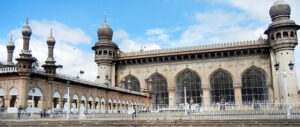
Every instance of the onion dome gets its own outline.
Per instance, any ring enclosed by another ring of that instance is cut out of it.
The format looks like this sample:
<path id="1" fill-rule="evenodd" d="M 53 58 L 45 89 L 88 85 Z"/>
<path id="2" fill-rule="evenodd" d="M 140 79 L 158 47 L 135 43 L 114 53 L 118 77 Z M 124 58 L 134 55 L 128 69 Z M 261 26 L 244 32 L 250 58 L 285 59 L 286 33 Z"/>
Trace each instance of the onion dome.
<path id="1" fill-rule="evenodd" d="M 54 46 L 56 42 L 53 36 L 52 35 L 52 30 L 51 28 L 50 36 L 47 40 L 48 47 L 49 46 Z"/>
<path id="2" fill-rule="evenodd" d="M 288 4 L 282 0 L 279 0 L 275 2 L 270 9 L 270 11 L 269 12 L 272 19 L 280 17 L 290 17 L 291 12 L 291 8 L 289 4 Z"/>
<path id="3" fill-rule="evenodd" d="M 23 36 L 30 37 L 32 33 L 31 29 L 28 23 L 28 18 L 27 16 L 26 25 L 23 27 L 22 32 Z"/>
<path id="4" fill-rule="evenodd" d="M 9 42 L 6 47 L 7 47 L 8 50 L 14 50 L 15 46 L 13 42 L 12 41 L 12 34 Z"/>
<path id="5" fill-rule="evenodd" d="M 103 25 L 99 28 L 97 32 L 98 36 L 98 38 L 99 40 L 104 38 L 105 39 L 110 39 L 111 40 L 113 35 L 113 31 L 106 23 L 106 18 L 105 16 L 105 20 Z"/>

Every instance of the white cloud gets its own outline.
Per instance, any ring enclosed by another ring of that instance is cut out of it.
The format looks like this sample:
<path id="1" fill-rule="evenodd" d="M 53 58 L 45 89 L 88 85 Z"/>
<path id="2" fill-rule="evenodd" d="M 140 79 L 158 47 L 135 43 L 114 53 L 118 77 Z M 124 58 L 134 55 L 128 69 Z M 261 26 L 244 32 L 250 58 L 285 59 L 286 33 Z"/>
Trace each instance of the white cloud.
<path id="1" fill-rule="evenodd" d="M 95 62 L 94 63 L 94 58 L 93 53 L 90 53 L 69 45 L 70 43 L 75 44 L 88 42 L 90 39 L 90 37 L 86 35 L 83 31 L 77 28 L 75 29 L 69 27 L 61 23 L 54 21 L 33 21 L 30 25 L 32 29 L 33 34 L 30 40 L 30 50 L 32 50 L 32 55 L 38 59 L 40 66 L 45 63 L 47 56 L 48 49 L 47 47 L 46 40 L 49 36 L 50 28 L 52 27 L 54 31 L 54 37 L 56 40 L 56 44 L 54 50 L 54 56 L 58 64 L 63 65 L 63 69 L 59 69 L 58 72 L 70 75 L 77 76 L 80 70 L 84 70 L 85 72 L 83 78 L 95 81 L 97 74 L 97 66 Z M 14 58 L 20 57 L 18 56 L 23 46 L 23 41 L 21 33 L 21 28 L 13 30 L 9 33 L 13 33 L 14 37 L 14 42 L 16 46 L 14 54 Z M 6 54 L 0 56 L 1 61 L 5 61 L 7 55 L 6 53 L 6 49 L 5 45 L 0 45 L 0 52 L 4 53 Z M 77 36 L 73 38 L 69 36 Z"/>
<path id="2" fill-rule="evenodd" d="M 113 39 L 113 41 L 118 41 L 122 40 L 129 39 L 129 34 L 125 31 L 121 29 L 118 29 L 118 30 L 114 32 Z"/>
<path id="3" fill-rule="evenodd" d="M 85 43 L 89 43 L 91 42 L 91 38 L 82 31 L 81 29 L 77 28 L 71 28 L 63 24 L 56 21 L 40 21 L 32 20 L 30 23 L 31 28 L 34 30 L 34 35 L 43 39 L 48 38 L 50 31 L 51 27 L 53 30 L 53 35 L 54 35 L 56 40 L 70 43 L 74 44 Z"/>

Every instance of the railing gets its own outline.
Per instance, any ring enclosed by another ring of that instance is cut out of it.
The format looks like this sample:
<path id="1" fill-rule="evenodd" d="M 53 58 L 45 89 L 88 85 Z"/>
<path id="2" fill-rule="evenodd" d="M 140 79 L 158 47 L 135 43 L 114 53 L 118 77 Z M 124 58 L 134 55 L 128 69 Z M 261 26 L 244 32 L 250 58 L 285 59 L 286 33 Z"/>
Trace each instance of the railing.
<path id="1" fill-rule="evenodd" d="M 5 68 L 0 68 L 0 73 L 6 73 L 13 72 L 17 72 L 17 67 L 7 67 Z"/>
<path id="2" fill-rule="evenodd" d="M 184 110 L 180 109 L 161 109 L 157 111 L 149 110 L 141 110 L 131 114 L 119 112 L 111 113 L 89 113 L 87 112 L 69 113 L 70 119 L 78 120 L 82 119 L 89 120 L 122 120 L 136 119 L 141 120 L 169 120 L 192 119 L 218 119 L 216 120 L 223 119 L 300 119 L 300 104 L 288 104 L 290 105 L 282 104 L 274 104 L 268 103 L 270 104 L 260 104 L 249 106 L 242 105 L 238 105 L 234 106 L 236 108 L 226 106 L 225 108 L 206 106 L 208 107 L 201 107 L 195 110 L 188 110 L 188 114 L 184 114 Z M 51 113 L 49 112 L 44 119 L 66 119 L 66 113 Z M 26 112 L 21 114 L 21 119 L 40 119 L 41 114 L 30 114 Z M 17 119 L 17 113 L 1 113 L 0 116 L 1 119 Z M 287 117 L 287 106 L 290 106 L 290 113 L 289 117 Z"/>
<path id="3" fill-rule="evenodd" d="M 141 92 L 131 91 L 126 89 L 115 87 L 110 86 L 103 84 L 98 83 L 93 81 L 91 81 L 81 78 L 74 76 L 58 73 L 54 75 L 54 76 L 58 78 L 67 80 L 84 84 L 90 85 L 92 86 L 99 87 L 112 90 L 121 91 L 127 93 L 135 94 L 138 95 L 147 96 L 147 94 Z M 0 68 L 0 73 L 5 73 L 18 72 L 18 68 L 16 67 L 7 67 L 5 68 Z M 32 74 L 33 73 L 37 73 L 38 74 L 47 76 L 48 74 L 42 69 L 31 69 Z"/>
<path id="4" fill-rule="evenodd" d="M 214 49 L 222 48 L 237 47 L 243 46 L 260 45 L 267 44 L 267 41 L 261 38 L 262 39 L 256 40 L 245 41 L 239 42 L 223 43 L 215 44 L 211 44 L 196 46 L 180 47 L 176 48 L 162 49 L 149 50 L 143 51 L 127 52 L 123 53 L 120 54 L 120 57 L 133 56 L 145 55 L 154 54 L 171 53 L 175 52 L 192 51 L 197 50 Z"/>

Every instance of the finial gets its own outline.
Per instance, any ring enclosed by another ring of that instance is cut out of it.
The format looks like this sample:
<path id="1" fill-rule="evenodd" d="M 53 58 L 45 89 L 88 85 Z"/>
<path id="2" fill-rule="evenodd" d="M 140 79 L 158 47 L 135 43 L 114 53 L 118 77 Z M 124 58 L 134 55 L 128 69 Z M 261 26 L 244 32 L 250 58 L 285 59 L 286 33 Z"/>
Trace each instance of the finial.
<path id="1" fill-rule="evenodd" d="M 50 31 L 50 36 L 52 36 L 52 27 Z"/>
<path id="2" fill-rule="evenodd" d="M 28 24 L 28 15 L 26 18 L 26 24 Z"/>
<path id="3" fill-rule="evenodd" d="M 106 14 L 104 14 L 104 24 L 106 25 L 107 20 L 106 19 Z"/>
<path id="4" fill-rule="evenodd" d="M 12 42 L 12 39 L 13 35 L 11 33 L 10 42 Z"/>

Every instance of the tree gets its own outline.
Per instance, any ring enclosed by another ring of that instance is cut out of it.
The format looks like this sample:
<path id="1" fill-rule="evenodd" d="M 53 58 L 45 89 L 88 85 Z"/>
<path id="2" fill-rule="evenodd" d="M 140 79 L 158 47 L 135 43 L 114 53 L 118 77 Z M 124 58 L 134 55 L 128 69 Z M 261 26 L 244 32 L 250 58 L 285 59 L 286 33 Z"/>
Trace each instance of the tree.
<path id="1" fill-rule="evenodd" d="M 4 63 L 0 61 L 0 68 L 3 68 L 4 67 Z"/>

